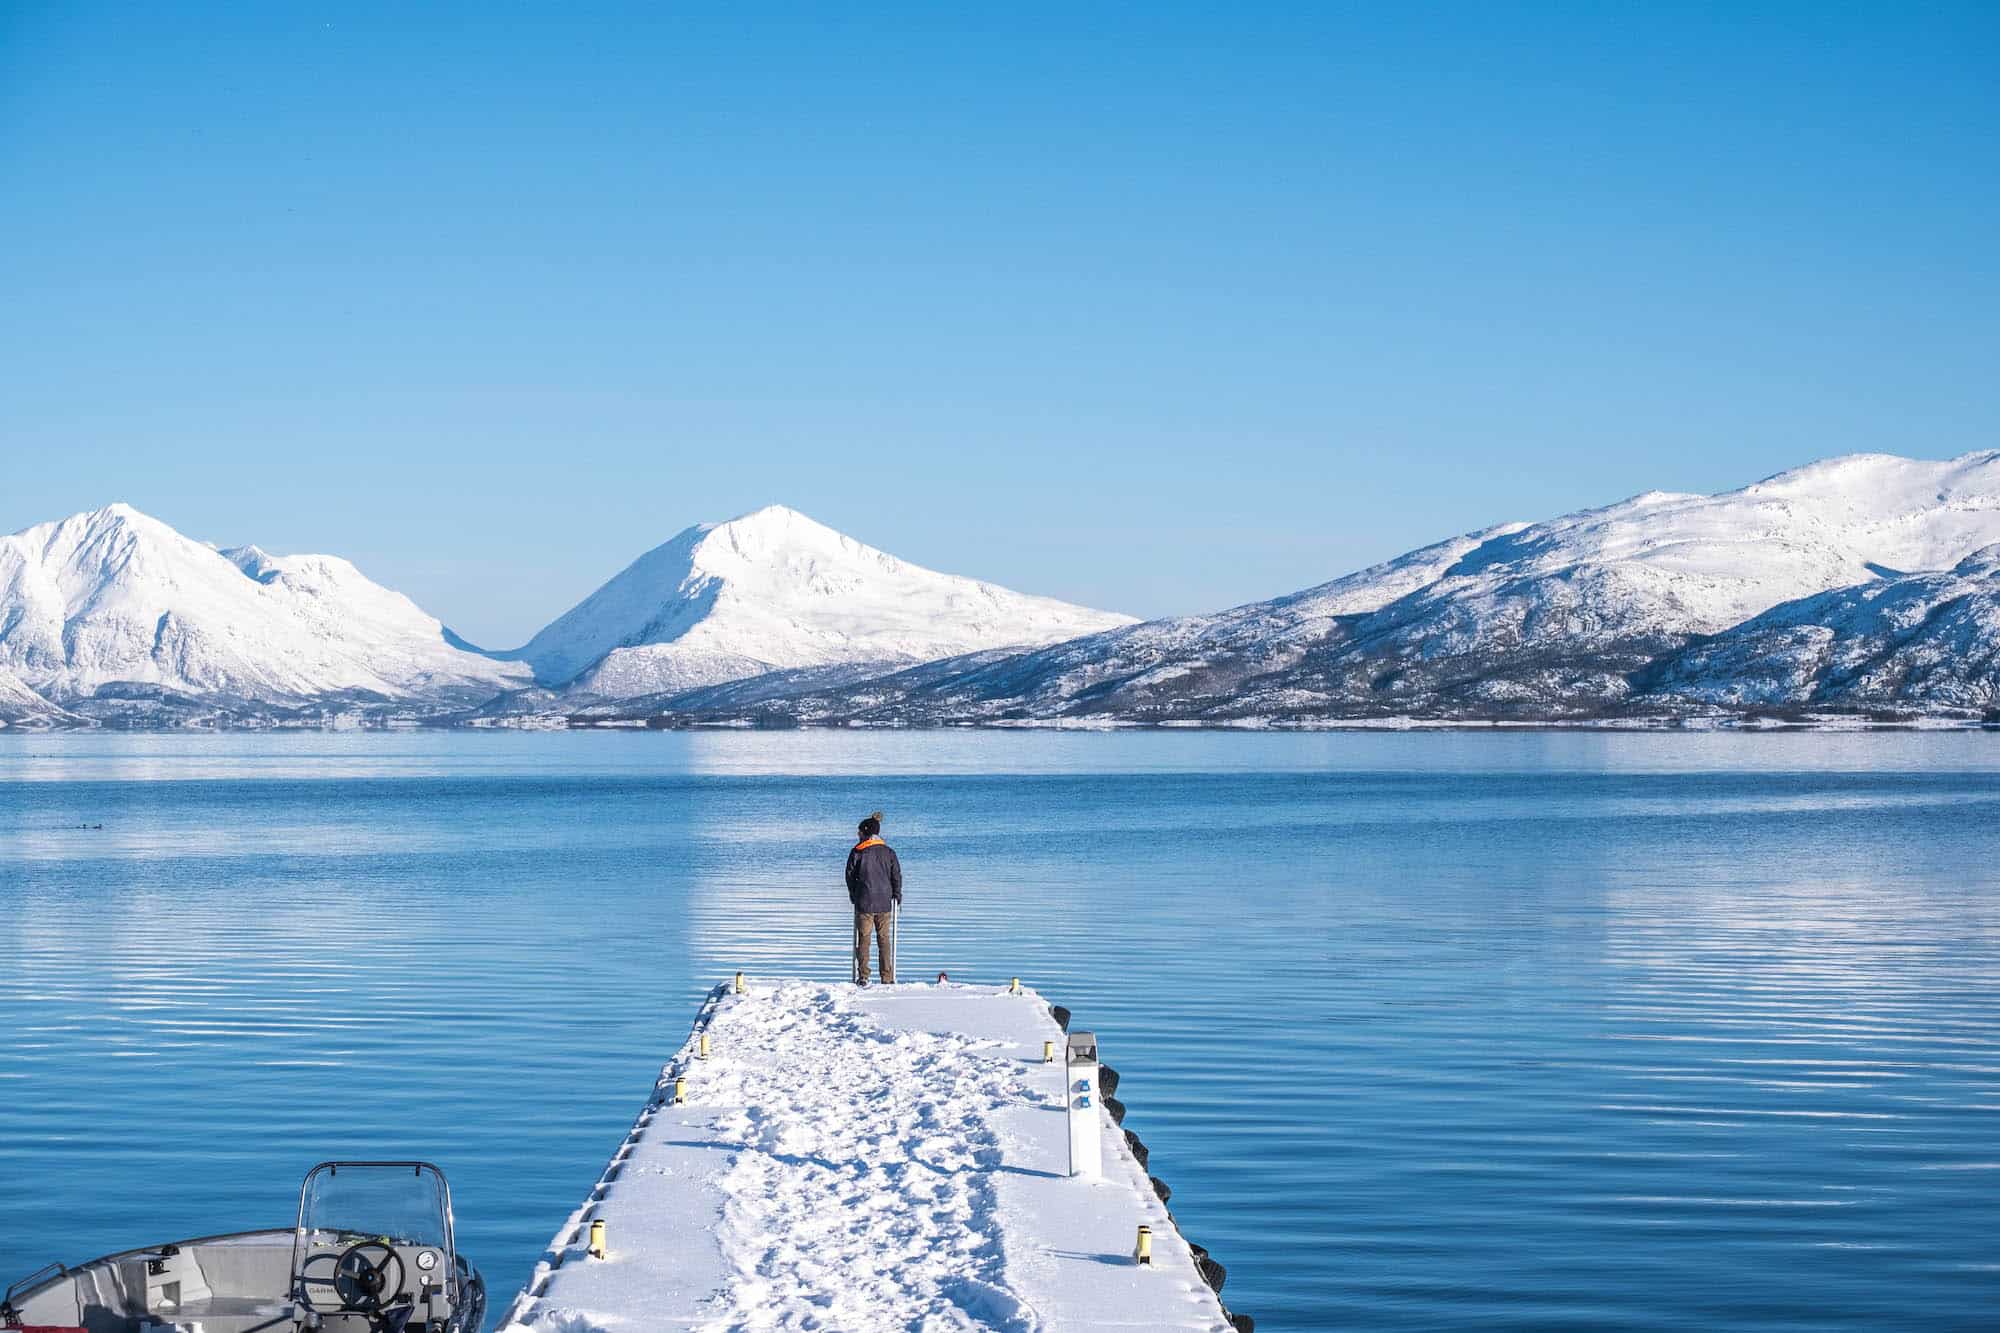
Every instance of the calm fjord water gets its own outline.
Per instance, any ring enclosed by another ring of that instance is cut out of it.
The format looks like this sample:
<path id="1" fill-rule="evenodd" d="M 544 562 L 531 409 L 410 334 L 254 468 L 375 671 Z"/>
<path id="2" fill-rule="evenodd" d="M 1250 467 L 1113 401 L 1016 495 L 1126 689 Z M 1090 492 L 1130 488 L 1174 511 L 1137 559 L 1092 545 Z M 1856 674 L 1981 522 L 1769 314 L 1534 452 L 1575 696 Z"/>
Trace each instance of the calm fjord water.
<path id="1" fill-rule="evenodd" d="M 1018 972 L 1097 1031 L 1185 1229 L 1230 1267 L 1226 1298 L 1267 1328 L 1972 1328 L 2000 1320 L 2000 736 L 786 734 L 706 735 L 0 736 L 0 1255 L 16 1270 L 179 1235 L 286 1223 L 299 1175 L 321 1156 L 425 1156 L 452 1174 L 464 1245 L 503 1304 L 603 1164 L 710 984 L 737 969 L 842 977 L 847 924 L 838 868 L 855 817 L 882 806 L 909 873 L 904 973 L 999 981 Z"/>

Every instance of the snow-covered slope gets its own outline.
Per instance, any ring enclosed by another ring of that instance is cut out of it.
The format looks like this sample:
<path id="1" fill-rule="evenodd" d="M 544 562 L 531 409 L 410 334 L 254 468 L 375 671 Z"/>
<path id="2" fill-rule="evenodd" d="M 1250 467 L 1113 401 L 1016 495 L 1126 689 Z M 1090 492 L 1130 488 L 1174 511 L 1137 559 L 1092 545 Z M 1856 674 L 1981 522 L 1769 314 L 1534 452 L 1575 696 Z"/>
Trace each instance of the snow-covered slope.
<path id="1" fill-rule="evenodd" d="M 570 687 L 570 694 L 619 699 L 691 689 L 781 670 L 869 663 L 889 668 L 986 648 L 1043 644 L 1129 623 L 1131 619 L 913 566 L 834 531 L 791 509 L 774 505 L 725 523 L 692 527 L 646 554 L 511 655 L 530 662 L 540 684 Z"/>
<path id="2" fill-rule="evenodd" d="M 1979 546 L 2000 540 L 2000 453 L 1986 452 L 1941 462 L 1859 454 L 1811 464 L 1735 491 L 1709 496 L 1650 493 L 1613 505 L 1540 523 L 1485 540 L 1434 583 L 1353 624 L 1348 645 L 1319 670 L 1287 683 L 1348 707 L 1532 718 L 1594 715 L 1631 705 L 1634 674 L 1696 635 L 1717 633 L 1782 602 L 1907 571 L 1945 569 Z"/>
<path id="3" fill-rule="evenodd" d="M 1536 719 L 1611 715 L 1641 706 L 1635 681 L 1669 655 L 1784 602 L 1916 571 L 1948 569 L 1974 550 L 2000 540 L 2000 451 L 1937 462 L 1863 454 L 1828 460 L 1715 496 L 1654 493 L 1536 524 L 1507 524 L 1429 547 L 1315 589 L 1222 613 L 1138 625 L 1028 653 L 930 665 L 876 681 L 802 695 L 791 708 L 801 720 L 873 719 L 904 722 L 1102 717 L 1141 721 L 1408 716 Z"/>
<path id="4" fill-rule="evenodd" d="M 56 725 L 75 720 L 31 690 L 11 672 L 0 667 L 0 726 L 41 726 Z"/>
<path id="5" fill-rule="evenodd" d="M 163 691 L 190 698 L 289 705 L 337 697 L 422 701 L 477 700 L 525 682 L 526 670 L 470 649 L 406 597 L 372 583 L 348 562 L 329 556 L 274 557 L 250 547 L 218 552 L 125 505 L 118 504 L 0 538 L 0 666 L 56 704 L 88 699 L 156 697 Z"/>
<path id="6" fill-rule="evenodd" d="M 1732 709 L 1955 712 L 1983 715 L 2000 708 L 2000 544 L 1977 550 L 1948 571 L 1882 579 L 1786 603 L 1679 654 L 1661 669 L 1649 692 L 1663 699 L 1687 700 Z"/>
<path id="7" fill-rule="evenodd" d="M 2000 452 L 1988 451 L 1938 463 L 1874 454 L 1841 457 L 1789 471 L 1739 490 L 1712 496 L 1653 493 L 1530 526 L 1486 540 L 1421 596 L 1416 612 L 1450 603 L 1464 610 L 1443 619 L 1437 628 L 1476 635 L 1507 625 L 1530 637 L 1618 632 L 1637 626 L 1710 633 L 1725 629 L 1780 602 L 1896 572 L 1947 568 L 1970 551 L 2000 538 Z M 1553 585 L 1584 585 L 1575 596 Z"/>

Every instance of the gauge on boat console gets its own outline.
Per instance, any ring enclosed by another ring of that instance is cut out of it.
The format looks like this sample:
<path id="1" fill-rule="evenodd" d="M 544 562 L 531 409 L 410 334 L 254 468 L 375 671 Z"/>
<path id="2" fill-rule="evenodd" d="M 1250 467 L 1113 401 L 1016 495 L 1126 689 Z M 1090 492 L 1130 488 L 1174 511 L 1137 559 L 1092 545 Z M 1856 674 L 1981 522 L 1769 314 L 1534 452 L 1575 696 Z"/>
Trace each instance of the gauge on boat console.
<path id="1" fill-rule="evenodd" d="M 433 1270 L 437 1265 L 438 1257 L 435 1251 L 425 1250 L 418 1253 L 415 1258 L 415 1262 L 418 1269 L 427 1273 Z"/>

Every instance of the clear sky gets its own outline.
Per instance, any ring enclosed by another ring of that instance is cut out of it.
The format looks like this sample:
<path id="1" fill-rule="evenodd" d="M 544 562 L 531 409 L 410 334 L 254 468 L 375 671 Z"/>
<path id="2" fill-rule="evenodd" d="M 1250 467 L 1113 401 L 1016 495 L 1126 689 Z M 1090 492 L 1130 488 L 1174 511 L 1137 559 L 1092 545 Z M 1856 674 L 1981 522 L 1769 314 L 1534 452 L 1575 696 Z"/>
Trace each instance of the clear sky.
<path id="1" fill-rule="evenodd" d="M 780 501 L 919 563 L 1143 615 L 1202 610 L 1293 590 L 1456 531 L 1605 502 L 1645 489 L 1719 490 L 1828 454 L 1873 449 L 1937 458 L 2000 444 L 2000 5 L 1899 3 L 1023 4 L 117 4 L 20 0 L 0 6 L 0 531 L 125 499 L 201 539 L 344 554 L 481 643 L 511 647 L 640 552 L 685 526 Z"/>

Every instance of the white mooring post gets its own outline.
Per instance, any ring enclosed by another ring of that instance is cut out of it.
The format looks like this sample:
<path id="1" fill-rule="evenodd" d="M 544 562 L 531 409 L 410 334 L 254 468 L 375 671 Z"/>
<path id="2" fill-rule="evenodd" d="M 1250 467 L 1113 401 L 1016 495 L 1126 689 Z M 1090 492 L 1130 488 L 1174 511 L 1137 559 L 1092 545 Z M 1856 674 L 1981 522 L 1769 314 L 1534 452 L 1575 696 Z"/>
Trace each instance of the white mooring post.
<path id="1" fill-rule="evenodd" d="M 1102 1174 L 1101 1153 L 1099 1061 L 1095 1036 L 1090 1032 L 1073 1032 L 1068 1035 L 1066 1050 L 1066 1090 L 1070 1175 L 1097 1178 Z"/>

